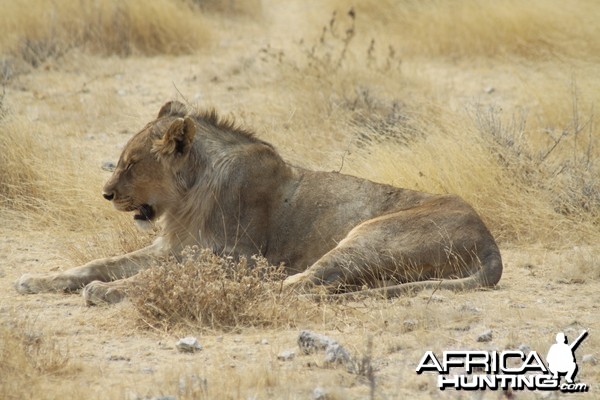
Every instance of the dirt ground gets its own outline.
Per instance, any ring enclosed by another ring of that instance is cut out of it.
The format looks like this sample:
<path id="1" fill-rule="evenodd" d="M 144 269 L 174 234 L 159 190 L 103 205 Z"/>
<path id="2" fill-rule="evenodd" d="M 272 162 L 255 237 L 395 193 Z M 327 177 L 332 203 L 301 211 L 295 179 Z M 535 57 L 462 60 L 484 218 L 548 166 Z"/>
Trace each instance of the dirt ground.
<path id="1" fill-rule="evenodd" d="M 28 329 L 51 337 L 70 362 L 67 373 L 49 378 L 52 387 L 66 387 L 72 398 L 117 399 L 172 398 L 293 399 L 370 399 L 372 390 L 376 399 L 425 398 L 544 398 L 567 397 L 598 398 L 600 389 L 600 366 L 593 360 L 600 359 L 599 280 L 582 278 L 581 269 L 600 268 L 600 245 L 549 246 L 505 241 L 500 245 L 506 273 L 495 290 L 458 293 L 428 291 L 390 301 L 376 300 L 345 304 L 323 305 L 323 320 L 298 321 L 297 325 L 272 329 L 245 328 L 235 332 L 197 330 L 166 332 L 141 327 L 128 302 L 112 307 L 87 307 L 78 294 L 19 295 L 13 288 L 13 282 L 25 272 L 43 272 L 75 266 L 72 254 L 65 250 L 71 245 L 86 247 L 88 240 L 94 247 L 97 236 L 114 232 L 112 225 L 103 226 L 100 231 L 84 232 L 14 220 L 0 225 L 0 322 L 25 321 Z M 250 24 L 241 32 L 223 35 L 213 53 L 175 57 L 101 57 L 74 52 L 14 79 L 6 87 L 5 101 L 11 113 L 32 123 L 56 127 L 51 139 L 74 150 L 82 169 L 95 171 L 99 183 L 111 174 L 101 169 L 103 161 L 116 161 L 124 142 L 154 116 L 164 102 L 183 96 L 193 103 L 215 105 L 223 113 L 231 112 L 242 122 L 256 129 L 260 137 L 274 143 L 283 156 L 296 162 L 305 158 L 302 148 L 292 146 L 278 130 L 283 129 L 286 121 L 301 118 L 291 109 L 284 113 L 286 99 L 282 95 L 273 100 L 273 114 L 267 112 L 273 90 L 268 71 L 253 59 L 267 43 L 273 44 L 273 33 Z M 589 393 L 574 395 L 522 391 L 513 393 L 440 391 L 432 374 L 417 375 L 414 370 L 426 350 L 506 350 L 527 346 L 544 356 L 560 330 L 573 339 L 586 328 L 590 334 L 576 352 L 577 361 L 588 355 L 586 364 L 580 361 L 578 380 L 589 385 Z M 458 107 L 476 100 L 503 105 L 515 103 L 513 89 L 519 85 L 509 66 L 407 59 L 403 66 L 441 93 L 453 92 L 450 98 Z M 358 358 L 368 357 L 374 370 L 372 379 L 323 363 L 323 354 L 303 355 L 295 342 L 301 329 L 308 329 L 333 337 Z M 341 150 L 332 145 L 305 161 L 313 168 L 332 170 L 339 164 Z M 178 337 L 197 336 L 204 349 L 194 354 L 179 353 L 174 346 Z M 286 349 L 297 353 L 293 360 L 283 361 L 276 356 Z M 491 342 L 477 342 L 478 335 L 489 329 L 492 333 Z M 271 30 L 281 32 L 286 21 L 281 19 Z M 88 190 L 100 198 L 101 185 Z M 102 249 L 97 252 L 118 253 L 120 249 Z M 51 388 L 47 398 L 58 398 Z M 249 35 L 256 35 L 253 41 L 242 40 Z M 320 389 L 330 397 L 317 397 Z M 87 218 L 84 207 L 80 218 Z"/>

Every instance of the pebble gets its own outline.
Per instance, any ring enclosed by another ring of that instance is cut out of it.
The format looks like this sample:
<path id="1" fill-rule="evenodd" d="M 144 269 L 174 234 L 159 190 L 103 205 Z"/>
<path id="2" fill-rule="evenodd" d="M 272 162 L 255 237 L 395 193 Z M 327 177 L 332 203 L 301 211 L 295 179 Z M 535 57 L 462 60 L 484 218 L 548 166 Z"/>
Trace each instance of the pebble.
<path id="1" fill-rule="evenodd" d="M 309 331 L 304 330 L 300 332 L 300 333 L 297 341 L 298 345 L 303 351 L 306 355 L 320 350 L 325 350 L 327 347 L 338 344 L 337 341 L 326 336 L 316 333 Z"/>
<path id="2" fill-rule="evenodd" d="M 100 169 L 111 172 L 116 168 L 116 164 L 114 162 L 110 161 L 103 161 Z"/>
<path id="3" fill-rule="evenodd" d="M 314 389 L 312 394 L 314 400 L 326 400 L 329 398 L 328 394 L 326 390 L 320 387 L 318 387 Z"/>
<path id="4" fill-rule="evenodd" d="M 443 296 L 434 294 L 429 297 L 429 301 L 436 303 L 441 303 L 446 301 L 446 298 Z"/>
<path id="5" fill-rule="evenodd" d="M 459 310 L 463 312 L 478 313 L 482 312 L 481 311 L 481 309 L 477 307 L 470 303 L 466 303 L 462 305 Z"/>
<path id="6" fill-rule="evenodd" d="M 194 352 L 202 350 L 202 346 L 201 345 L 195 337 L 187 337 L 180 339 L 176 344 L 176 348 L 181 352 L 194 353 Z"/>
<path id="7" fill-rule="evenodd" d="M 295 357 L 295 352 L 289 350 L 285 350 L 285 351 L 280 352 L 277 357 L 278 360 L 283 361 L 290 361 L 294 359 Z"/>
<path id="8" fill-rule="evenodd" d="M 493 336 L 492 334 L 492 330 L 488 329 L 480 334 L 477 338 L 477 342 L 489 342 L 491 341 Z"/>
<path id="9" fill-rule="evenodd" d="M 351 357 L 348 351 L 335 340 L 323 335 L 304 330 L 301 331 L 297 341 L 299 348 L 306 354 L 308 354 L 319 351 L 324 351 L 325 355 L 324 362 L 330 364 L 334 363 L 347 364 L 351 362 Z"/>
<path id="10" fill-rule="evenodd" d="M 418 325 L 418 320 L 414 319 L 408 319 L 403 321 L 403 326 L 406 332 L 411 332 L 415 330 Z"/>
<path id="11" fill-rule="evenodd" d="M 529 353 L 531 351 L 531 347 L 526 344 L 521 344 L 518 346 L 518 350 L 522 351 L 525 354 Z"/>
<path id="12" fill-rule="evenodd" d="M 327 363 L 337 363 L 344 364 L 350 362 L 350 356 L 346 349 L 340 345 L 336 343 L 327 347 L 325 350 L 325 356 L 324 361 Z"/>

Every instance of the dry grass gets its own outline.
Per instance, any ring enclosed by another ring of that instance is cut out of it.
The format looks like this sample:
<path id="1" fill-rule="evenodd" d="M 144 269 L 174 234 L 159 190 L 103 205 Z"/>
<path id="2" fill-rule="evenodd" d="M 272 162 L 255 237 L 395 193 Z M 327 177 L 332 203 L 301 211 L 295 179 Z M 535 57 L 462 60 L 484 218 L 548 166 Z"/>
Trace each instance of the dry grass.
<path id="1" fill-rule="evenodd" d="M 600 9 L 593 0 L 578 0 L 569 3 L 568 7 L 560 0 L 537 0 L 524 2 L 517 0 L 506 0 L 490 2 L 485 0 L 465 0 L 454 2 L 438 0 L 430 1 L 409 0 L 401 1 L 386 0 L 375 2 L 363 2 L 356 5 L 356 13 L 366 15 L 362 23 L 375 30 L 386 33 L 390 40 L 398 44 L 398 51 L 401 57 L 410 55 L 488 58 L 520 56 L 529 59 L 573 58 L 587 60 L 600 54 L 600 29 L 595 21 L 600 17 Z"/>
<path id="2" fill-rule="evenodd" d="M 152 238 L 136 234 L 129 216 L 116 213 L 98 194 L 106 177 L 89 153 L 97 146 L 115 158 L 125 137 L 109 133 L 92 144 L 85 142 L 86 133 L 132 131 L 142 127 L 138 113 L 153 114 L 167 97 L 165 86 L 175 82 L 184 95 L 199 93 L 198 102 L 233 112 L 296 164 L 315 169 L 340 171 L 399 186 L 438 193 L 455 192 L 474 205 L 498 239 L 508 264 L 499 291 L 452 294 L 426 293 L 385 302 L 373 298 L 363 303 L 316 304 L 286 297 L 280 292 L 279 271 L 256 259 L 256 270 L 246 261 L 221 260 L 205 252 L 178 262 L 171 260 L 148 271 L 132 290 L 134 317 L 165 334 L 197 332 L 205 337 L 206 353 L 193 366 L 151 374 L 119 370 L 106 360 L 102 377 L 84 373 L 77 380 L 110 383 L 115 392 L 101 392 L 105 399 L 131 397 L 121 376 L 142 377 L 136 394 L 176 394 L 181 398 L 307 398 L 321 378 L 333 398 L 395 396 L 433 398 L 440 394 L 430 377 L 415 377 L 413 365 L 425 349 L 474 348 L 472 338 L 483 324 L 494 329 L 494 347 L 507 348 L 524 342 L 544 352 L 557 330 L 595 326 L 589 298 L 600 280 L 597 243 L 600 239 L 600 144 L 595 109 L 600 103 L 598 7 L 595 1 L 577 0 L 566 6 L 556 0 L 361 2 L 352 10 L 337 0 L 310 5 L 262 2 L 258 11 L 256 1 L 120 2 L 34 1 L 27 8 L 18 2 L 0 1 L 0 44 L 2 56 L 36 65 L 51 57 L 56 63 L 8 81 L 12 61 L 0 61 L 0 79 L 6 82 L 6 94 L 0 101 L 0 216 L 7 231 L 20 232 L 17 241 L 35 231 L 49 233 L 73 265 L 141 247 Z M 53 378 L 70 375 L 67 355 L 44 333 L 31 343 L 26 329 L 0 328 L 0 397 L 79 397 L 60 390 L 74 386 Z M 87 310 L 60 297 L 10 298 L 24 314 L 48 301 L 40 316 L 66 320 L 65 311 L 83 314 L 79 323 L 63 330 L 94 367 L 104 356 L 102 346 L 133 336 L 147 348 L 128 351 L 140 360 L 182 366 L 192 362 L 154 349 L 156 338 L 135 324 L 119 326 L 103 308 Z M 318 358 L 288 364 L 276 362 L 277 351 L 293 346 L 298 327 L 328 331 L 374 366 L 374 386 L 341 370 L 323 368 Z M 48 271 L 45 260 L 29 262 L 49 244 L 7 242 L 11 279 L 30 267 L 32 272 Z M 285 337 L 292 340 L 243 359 L 250 344 L 233 351 L 212 336 L 224 334 L 226 343 L 231 335 Z M 199 52 L 183 61 L 166 55 L 194 52 L 210 40 L 203 16 L 187 6 L 211 13 L 211 26 L 219 29 L 220 47 L 209 55 Z M 101 63 L 97 55 L 157 55 L 156 61 L 114 58 L 115 68 Z M 587 365 L 581 368 L 585 382 L 598 382 L 598 368 Z M 76 47 L 87 51 L 75 62 L 67 52 Z M 591 335 L 586 352 L 592 352 L 598 337 Z M 31 107 L 44 108 L 37 118 L 29 116 Z M 91 346 L 79 343 L 84 335 L 95 338 Z M 519 248 L 538 244 L 539 253 Z M 497 89 L 489 95 L 482 91 L 487 84 Z M 373 336 L 373 348 L 365 351 L 365 343 Z M 39 252 L 18 258 L 37 246 Z M 266 19 L 258 23 L 240 15 Z M 127 95 L 114 95 L 123 86 Z M 91 325 L 97 332 L 83 332 Z"/>
<path id="3" fill-rule="evenodd" d="M 210 12 L 222 13 L 235 16 L 241 15 L 242 16 L 249 16 L 257 18 L 261 15 L 262 9 L 261 0 L 189 0 L 194 4 L 200 7 L 200 9 Z"/>
<path id="4" fill-rule="evenodd" d="M 100 207 L 98 192 L 102 186 L 102 177 L 93 170 L 86 172 L 80 170 L 78 166 L 86 156 L 65 142 L 57 142 L 52 136 L 52 127 L 36 125 L 13 116 L 0 121 L 0 196 L 1 214 L 8 219 L 17 218 L 24 224 L 55 226 L 62 226 L 62 229 L 80 229 L 85 226 L 89 226 L 114 216 L 109 207 Z M 82 224 L 84 210 L 86 215 L 84 219 L 86 223 Z"/>
<path id="5" fill-rule="evenodd" d="M 7 400 L 11 399 L 34 398 L 52 386 L 52 378 L 59 376 L 64 377 L 74 373 L 76 368 L 71 365 L 68 353 L 65 348 L 49 335 L 44 333 L 39 327 L 34 327 L 30 322 L 14 319 L 10 326 L 4 324 L 0 325 L 0 378 L 0 397 Z M 59 394 L 53 390 L 56 395 Z"/>
<path id="6" fill-rule="evenodd" d="M 83 48 L 99 54 L 115 54 L 124 56 L 138 53 L 147 55 L 188 53 L 207 45 L 210 39 L 203 17 L 186 2 L 163 0 L 148 2 L 137 0 L 118 1 L 106 0 L 91 2 L 83 2 L 71 0 L 62 0 L 50 2 L 42 0 L 29 2 L 25 5 L 21 3 L 4 0 L 0 4 L 3 11 L 0 17 L 0 47 L 5 55 L 9 54 L 34 66 L 38 65 L 47 59 L 59 56 L 75 47 Z"/>

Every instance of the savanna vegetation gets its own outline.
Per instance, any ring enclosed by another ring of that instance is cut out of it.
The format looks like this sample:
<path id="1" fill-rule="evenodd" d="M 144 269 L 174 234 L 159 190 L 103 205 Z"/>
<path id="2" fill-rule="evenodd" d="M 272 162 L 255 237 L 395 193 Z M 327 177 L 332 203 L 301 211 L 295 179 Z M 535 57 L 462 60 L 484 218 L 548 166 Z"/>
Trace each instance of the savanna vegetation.
<path id="1" fill-rule="evenodd" d="M 424 351 L 454 348 L 505 349 L 524 344 L 544 354 L 559 329 L 576 336 L 584 327 L 592 333 L 578 352 L 598 356 L 597 307 L 594 300 L 600 286 L 600 130 L 596 113 L 600 96 L 600 5 L 594 0 L 514 0 L 348 1 L 186 0 L 10 1 L 0 0 L 0 285 L 0 398 L 148 398 L 171 395 L 179 399 L 248 398 L 310 398 L 318 386 L 332 399 L 460 397 L 460 393 L 439 392 L 434 376 L 415 376 L 414 367 Z M 65 269 L 94 258 L 131 251 L 152 240 L 154 234 L 135 231 L 130 216 L 117 213 L 99 195 L 110 161 L 116 161 L 124 142 L 154 116 L 161 104 L 172 98 L 203 107 L 216 107 L 276 146 L 289 162 L 313 169 L 332 170 L 422 191 L 458 194 L 474 205 L 498 240 L 507 269 L 497 291 L 463 293 L 424 293 L 394 300 L 372 299 L 361 302 L 321 303 L 281 295 L 278 268 L 259 262 L 259 271 L 203 252 L 199 260 L 169 261 L 146 272 L 146 288 L 132 287 L 132 301 L 112 308 L 86 308 L 78 296 L 59 294 L 19 296 L 11 284 L 22 273 Z M 324 364 L 318 354 L 280 363 L 277 352 L 294 347 L 298 330 L 304 327 L 329 333 L 368 365 L 358 373 Z M 199 356 L 180 355 L 165 344 L 190 333 L 200 337 L 205 348 Z M 581 365 L 579 379 L 600 390 L 600 368 L 593 363 Z M 484 327 L 494 330 L 494 340 L 486 347 L 472 339 Z M 518 397 L 537 398 L 537 393 L 522 392 Z"/>

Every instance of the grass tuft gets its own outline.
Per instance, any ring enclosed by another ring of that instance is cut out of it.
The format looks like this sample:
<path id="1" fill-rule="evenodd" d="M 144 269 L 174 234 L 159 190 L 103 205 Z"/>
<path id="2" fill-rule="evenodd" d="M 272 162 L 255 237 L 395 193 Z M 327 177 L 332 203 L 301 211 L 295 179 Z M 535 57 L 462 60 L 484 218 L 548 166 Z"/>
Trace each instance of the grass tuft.
<path id="1" fill-rule="evenodd" d="M 9 325 L 0 325 L 0 376 L 0 397 L 7 400 L 28 397 L 35 397 L 35 395 L 43 392 L 43 387 L 48 384 L 49 378 L 67 374 L 71 371 L 69 354 L 51 337 L 36 329 L 29 328 L 24 321 L 17 321 Z"/>

